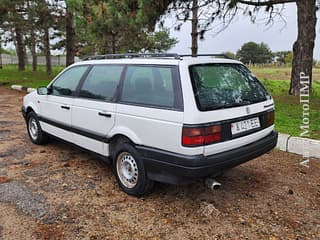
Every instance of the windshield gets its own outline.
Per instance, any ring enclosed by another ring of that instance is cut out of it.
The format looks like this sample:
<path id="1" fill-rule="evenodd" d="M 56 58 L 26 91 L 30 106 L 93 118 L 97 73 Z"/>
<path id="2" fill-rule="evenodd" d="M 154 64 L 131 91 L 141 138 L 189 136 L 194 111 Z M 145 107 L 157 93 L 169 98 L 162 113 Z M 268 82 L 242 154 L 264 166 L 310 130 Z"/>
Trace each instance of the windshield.
<path id="1" fill-rule="evenodd" d="M 263 86 L 249 70 L 244 66 L 240 64 L 204 64 L 200 65 L 194 65 L 189 67 L 194 93 L 198 107 L 200 111 L 206 111 L 215 109 L 224 108 L 247 105 L 267 100 L 271 98 Z"/>

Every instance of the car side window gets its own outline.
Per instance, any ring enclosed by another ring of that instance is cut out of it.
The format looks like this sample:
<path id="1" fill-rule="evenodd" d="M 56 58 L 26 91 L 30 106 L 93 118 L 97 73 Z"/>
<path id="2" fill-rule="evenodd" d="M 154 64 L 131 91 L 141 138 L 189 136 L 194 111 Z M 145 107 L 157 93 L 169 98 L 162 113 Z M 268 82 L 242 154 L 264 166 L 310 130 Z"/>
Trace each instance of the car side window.
<path id="1" fill-rule="evenodd" d="M 173 68 L 166 66 L 128 66 L 122 89 L 121 100 L 123 102 L 146 105 L 156 106 L 168 108 L 173 108 L 174 106 L 173 73 Z"/>
<path id="2" fill-rule="evenodd" d="M 55 80 L 51 86 L 52 91 L 52 95 L 65 96 L 72 96 L 75 92 L 78 85 L 83 75 L 86 71 L 88 67 L 89 66 L 76 66 L 78 67 L 73 67 L 69 69 L 63 73 Z"/>
<path id="3" fill-rule="evenodd" d="M 110 101 L 113 100 L 116 90 L 120 80 L 123 69 L 123 66 L 117 65 L 95 65 L 90 71 L 81 88 L 80 93 L 80 97 L 98 99 Z"/>

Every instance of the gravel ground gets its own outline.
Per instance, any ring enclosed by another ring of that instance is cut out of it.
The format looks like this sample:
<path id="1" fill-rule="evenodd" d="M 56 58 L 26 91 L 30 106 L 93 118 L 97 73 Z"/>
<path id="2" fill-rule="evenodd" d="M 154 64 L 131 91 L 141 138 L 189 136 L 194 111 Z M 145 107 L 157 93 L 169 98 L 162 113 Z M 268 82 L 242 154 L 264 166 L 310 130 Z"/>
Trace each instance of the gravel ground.
<path id="1" fill-rule="evenodd" d="M 137 198 L 126 195 L 119 188 L 109 166 L 92 155 L 56 141 L 51 141 L 47 146 L 36 146 L 29 141 L 20 111 L 23 94 L 0 87 L 0 239 L 51 239 L 177 239 L 320 239 L 320 160 L 312 159 L 309 169 L 300 165 L 301 157 L 276 150 L 227 172 L 217 179 L 223 184 L 221 189 L 214 191 L 207 190 L 202 180 L 187 186 L 174 186 L 162 184 L 156 184 L 154 191 L 148 196 Z"/>

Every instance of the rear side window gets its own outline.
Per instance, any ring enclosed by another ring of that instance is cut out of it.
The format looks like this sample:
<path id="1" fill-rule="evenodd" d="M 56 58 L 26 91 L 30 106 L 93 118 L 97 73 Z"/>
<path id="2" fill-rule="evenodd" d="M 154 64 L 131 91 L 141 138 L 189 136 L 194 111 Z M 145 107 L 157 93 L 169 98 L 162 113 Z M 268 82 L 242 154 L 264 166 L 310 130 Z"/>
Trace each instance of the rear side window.
<path id="1" fill-rule="evenodd" d="M 174 67 L 160 66 L 128 66 L 125 79 L 124 80 L 121 98 L 121 101 L 136 104 L 147 105 L 152 106 L 156 106 L 168 108 L 174 108 L 175 104 L 174 86 L 175 82 L 175 76 L 176 76 Z"/>
<path id="2" fill-rule="evenodd" d="M 262 85 L 249 71 L 246 67 L 240 64 L 204 64 L 191 66 L 189 68 L 195 97 L 199 110 L 203 111 L 247 105 L 267 100 L 270 96 Z"/>
<path id="3" fill-rule="evenodd" d="M 88 66 L 76 66 L 78 67 L 73 67 L 64 72 L 55 80 L 51 86 L 52 92 L 53 95 L 64 96 L 72 96 L 75 92 L 78 85 L 83 75 L 86 71 L 88 68 Z"/>
<path id="4" fill-rule="evenodd" d="M 122 74 L 123 66 L 115 65 L 98 65 L 93 67 L 84 82 L 81 88 L 80 93 L 80 97 L 112 101 L 114 96 Z"/>

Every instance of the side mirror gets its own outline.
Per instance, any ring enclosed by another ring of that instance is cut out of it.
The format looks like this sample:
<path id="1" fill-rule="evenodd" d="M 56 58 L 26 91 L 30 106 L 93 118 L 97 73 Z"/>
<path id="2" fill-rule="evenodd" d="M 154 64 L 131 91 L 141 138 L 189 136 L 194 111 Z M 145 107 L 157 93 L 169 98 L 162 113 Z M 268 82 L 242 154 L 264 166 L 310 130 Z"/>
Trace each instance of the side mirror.
<path id="1" fill-rule="evenodd" d="M 37 94 L 40 95 L 48 95 L 49 93 L 49 89 L 46 87 L 39 87 L 41 88 L 37 88 Z"/>

